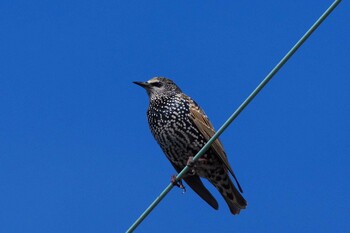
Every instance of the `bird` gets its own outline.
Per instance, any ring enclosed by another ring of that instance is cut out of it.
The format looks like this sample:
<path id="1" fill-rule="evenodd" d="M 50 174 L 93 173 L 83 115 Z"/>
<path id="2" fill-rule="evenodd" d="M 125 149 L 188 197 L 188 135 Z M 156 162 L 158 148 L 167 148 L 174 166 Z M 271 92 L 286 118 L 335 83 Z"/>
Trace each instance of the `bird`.
<path id="1" fill-rule="evenodd" d="M 220 193 L 224 199 L 233 215 L 239 214 L 241 210 L 246 208 L 247 202 L 242 195 L 243 191 L 229 163 L 221 141 L 216 139 L 206 153 L 195 163 L 191 164 L 191 160 L 197 153 L 215 133 L 215 129 L 207 116 L 201 107 L 190 97 L 181 91 L 181 89 L 170 79 L 163 77 L 155 77 L 145 82 L 133 82 L 146 90 L 149 98 L 149 104 L 147 112 L 147 117 L 150 129 L 155 139 L 160 146 L 167 158 L 178 173 L 187 165 L 191 165 L 191 170 L 185 175 L 183 179 L 190 187 L 197 194 L 213 208 L 217 210 L 219 206 L 217 201 L 210 192 L 204 185 L 201 178 L 207 179 Z M 232 175 L 238 187 L 239 192 L 230 178 L 229 173 Z"/>

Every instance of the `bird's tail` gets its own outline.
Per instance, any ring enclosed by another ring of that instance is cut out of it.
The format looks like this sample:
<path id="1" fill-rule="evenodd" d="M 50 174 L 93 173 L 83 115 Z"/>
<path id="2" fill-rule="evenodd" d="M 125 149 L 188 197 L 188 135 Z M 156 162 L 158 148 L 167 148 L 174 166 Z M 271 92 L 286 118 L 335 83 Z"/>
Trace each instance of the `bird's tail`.
<path id="1" fill-rule="evenodd" d="M 245 209 L 247 205 L 247 202 L 241 194 L 236 188 L 232 182 L 228 174 L 226 173 L 225 175 L 221 176 L 220 175 L 221 179 L 217 179 L 211 180 L 211 182 L 217 189 L 221 194 L 228 205 L 231 212 L 231 213 L 235 215 L 240 213 L 240 210 Z"/>

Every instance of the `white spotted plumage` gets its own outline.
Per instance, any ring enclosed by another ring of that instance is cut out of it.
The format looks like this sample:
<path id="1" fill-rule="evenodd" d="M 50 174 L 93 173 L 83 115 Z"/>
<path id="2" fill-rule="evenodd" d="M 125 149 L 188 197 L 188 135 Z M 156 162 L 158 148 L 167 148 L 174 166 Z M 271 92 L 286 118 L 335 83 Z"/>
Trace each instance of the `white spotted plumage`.
<path id="1" fill-rule="evenodd" d="M 169 79 L 160 77 L 156 77 L 144 83 L 136 82 L 135 83 L 145 88 L 148 94 L 150 102 L 147 112 L 147 116 L 150 129 L 154 137 L 171 163 L 178 172 L 187 164 L 189 158 L 194 156 L 205 144 L 215 132 L 208 118 L 202 109 L 189 97 L 181 91 L 174 82 Z M 204 162 L 197 162 L 193 168 L 193 172 L 186 177 L 184 179 L 196 193 L 214 208 L 217 209 L 218 205 L 215 199 L 203 185 L 199 177 L 207 178 L 219 191 L 224 198 L 233 214 L 237 214 L 246 207 L 247 202 L 234 186 L 228 174 L 230 172 L 235 179 L 240 190 L 242 190 L 228 162 L 227 158 L 220 141 L 216 140 L 208 151 L 202 157 Z"/>

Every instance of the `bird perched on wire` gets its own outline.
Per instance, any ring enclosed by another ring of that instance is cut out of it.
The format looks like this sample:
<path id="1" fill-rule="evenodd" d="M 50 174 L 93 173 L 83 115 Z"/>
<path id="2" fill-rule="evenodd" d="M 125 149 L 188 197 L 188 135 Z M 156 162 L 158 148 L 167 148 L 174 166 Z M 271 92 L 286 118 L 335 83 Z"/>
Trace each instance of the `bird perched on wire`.
<path id="1" fill-rule="evenodd" d="M 228 205 L 232 214 L 239 214 L 241 209 L 246 209 L 247 203 L 241 194 L 242 189 L 228 161 L 222 145 L 219 139 L 214 142 L 209 149 L 195 164 L 191 164 L 192 159 L 205 144 L 215 133 L 215 131 L 207 116 L 194 100 L 182 92 L 180 88 L 171 80 L 163 77 L 155 77 L 146 82 L 133 82 L 146 90 L 149 98 L 149 106 L 147 112 L 147 116 L 150 129 L 154 137 L 169 160 L 178 173 L 187 165 L 191 165 L 191 171 L 185 175 L 184 180 L 195 192 L 211 206 L 215 209 L 218 209 L 218 204 L 216 200 L 203 184 L 200 177 L 208 179 L 216 188 L 221 194 Z M 240 191 L 238 191 L 229 177 L 229 172 L 235 180 Z"/>

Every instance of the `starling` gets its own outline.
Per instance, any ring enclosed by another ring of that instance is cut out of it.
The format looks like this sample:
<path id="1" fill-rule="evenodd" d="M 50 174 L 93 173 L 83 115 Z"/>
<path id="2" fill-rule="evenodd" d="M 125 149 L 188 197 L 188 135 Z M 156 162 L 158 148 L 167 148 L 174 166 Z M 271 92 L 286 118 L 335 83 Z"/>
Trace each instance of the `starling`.
<path id="1" fill-rule="evenodd" d="M 177 172 L 181 171 L 213 135 L 215 131 L 207 116 L 194 100 L 182 92 L 180 88 L 171 80 L 163 77 L 155 77 L 146 82 L 133 82 L 146 90 L 149 98 L 149 106 L 147 112 L 147 116 L 150 129 L 155 139 Z M 216 187 L 226 202 L 232 214 L 239 214 L 241 209 L 246 209 L 247 203 L 241 194 L 242 190 L 240 185 L 229 164 L 221 142 L 217 139 L 199 161 L 192 165 L 191 171 L 185 175 L 184 180 L 199 196 L 215 209 L 218 209 L 218 204 L 216 200 L 203 184 L 200 177 L 205 178 Z M 237 190 L 230 178 L 228 173 L 230 173 L 235 180 L 240 191 Z"/>

